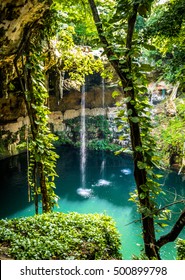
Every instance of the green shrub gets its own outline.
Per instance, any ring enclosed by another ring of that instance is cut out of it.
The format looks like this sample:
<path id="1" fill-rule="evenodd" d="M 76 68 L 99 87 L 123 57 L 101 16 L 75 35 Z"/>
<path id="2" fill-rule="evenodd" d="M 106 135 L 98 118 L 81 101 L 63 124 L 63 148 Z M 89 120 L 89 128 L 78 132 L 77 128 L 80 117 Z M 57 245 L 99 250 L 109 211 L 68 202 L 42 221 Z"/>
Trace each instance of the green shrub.
<path id="1" fill-rule="evenodd" d="M 179 238 L 176 243 L 177 253 L 177 259 L 180 260 L 185 260 L 185 240 Z"/>
<path id="2" fill-rule="evenodd" d="M 98 150 L 102 151 L 100 150 L 109 151 L 116 151 L 120 149 L 120 146 L 117 145 L 109 142 L 108 140 L 99 140 L 93 139 L 88 142 L 88 148 L 91 150 Z"/>
<path id="3" fill-rule="evenodd" d="M 65 260 L 70 259 L 82 260 L 113 259 L 120 259 L 121 257 L 119 250 L 120 248 L 120 244 L 119 235 L 115 227 L 114 222 L 111 217 L 101 214 L 85 214 L 71 213 L 67 214 L 61 213 L 52 213 L 48 214 L 36 215 L 32 217 L 22 218 L 9 220 L 5 219 L 0 221 L 0 244 L 8 244 L 10 256 L 16 259 L 42 260 L 51 259 L 61 259 Z"/>
<path id="4" fill-rule="evenodd" d="M 55 134 L 58 138 L 59 139 L 55 141 L 55 142 L 56 147 L 58 145 L 74 145 L 74 144 L 67 134 L 66 132 L 62 131 L 60 132 L 55 133 Z"/>

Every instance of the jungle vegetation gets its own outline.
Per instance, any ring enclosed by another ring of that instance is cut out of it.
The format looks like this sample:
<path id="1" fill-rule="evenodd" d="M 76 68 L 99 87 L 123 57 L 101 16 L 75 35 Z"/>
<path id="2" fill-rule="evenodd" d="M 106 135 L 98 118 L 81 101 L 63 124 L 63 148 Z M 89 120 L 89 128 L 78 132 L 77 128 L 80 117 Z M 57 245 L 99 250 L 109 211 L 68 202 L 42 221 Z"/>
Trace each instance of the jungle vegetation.
<path id="1" fill-rule="evenodd" d="M 148 259 L 160 259 L 160 248 L 167 243 L 175 240 L 183 229 L 185 224 L 185 208 L 181 213 L 178 219 L 169 233 L 156 240 L 156 230 L 155 225 L 157 221 L 166 218 L 166 211 L 168 207 L 164 205 L 159 208 L 156 202 L 156 197 L 162 193 L 161 185 L 156 181 L 161 177 L 154 172 L 155 167 L 161 168 L 161 150 L 169 152 L 170 156 L 177 152 L 183 163 L 184 129 L 184 114 L 185 106 L 184 101 L 177 105 L 178 110 L 174 117 L 170 119 L 161 135 L 156 135 L 162 139 L 161 145 L 157 145 L 157 140 L 153 132 L 156 124 L 151 121 L 151 109 L 147 94 L 147 86 L 149 81 L 148 74 L 155 70 L 159 78 L 168 81 L 174 85 L 178 83 L 179 93 L 183 99 L 184 82 L 185 32 L 185 9 L 183 0 L 169 0 L 162 4 L 154 0 L 96 0 L 79 0 L 75 1 L 54 0 L 50 10 L 46 12 L 43 18 L 31 26 L 27 33 L 14 61 L 15 67 L 31 123 L 29 144 L 30 164 L 28 172 L 30 188 L 30 192 L 35 201 L 35 209 L 38 214 L 38 194 L 42 195 L 43 212 L 51 212 L 53 207 L 58 202 L 54 191 L 55 185 L 54 180 L 56 176 L 55 168 L 57 156 L 54 150 L 53 142 L 56 138 L 50 131 L 47 125 L 47 116 L 49 112 L 47 105 L 47 99 L 48 95 L 46 77 L 49 70 L 54 64 L 59 71 L 68 71 L 71 79 L 79 86 L 84 82 L 84 76 L 96 71 L 101 73 L 104 78 L 111 79 L 116 73 L 118 85 L 122 88 L 122 100 L 118 104 L 118 121 L 119 129 L 122 130 L 122 123 L 126 120 L 129 124 L 134 166 L 134 174 L 136 185 L 136 192 L 131 195 L 131 199 L 137 204 L 141 218 L 144 248 L 144 253 Z M 89 53 L 84 55 L 83 50 L 86 45 L 94 49 L 103 48 L 103 55 L 108 59 L 105 69 L 101 57 L 97 60 Z M 126 110 L 121 109 L 124 103 L 126 106 Z M 172 133 L 178 129 L 179 134 Z M 182 198 L 181 203 L 185 204 Z M 123 152 L 122 148 L 119 152 Z"/>

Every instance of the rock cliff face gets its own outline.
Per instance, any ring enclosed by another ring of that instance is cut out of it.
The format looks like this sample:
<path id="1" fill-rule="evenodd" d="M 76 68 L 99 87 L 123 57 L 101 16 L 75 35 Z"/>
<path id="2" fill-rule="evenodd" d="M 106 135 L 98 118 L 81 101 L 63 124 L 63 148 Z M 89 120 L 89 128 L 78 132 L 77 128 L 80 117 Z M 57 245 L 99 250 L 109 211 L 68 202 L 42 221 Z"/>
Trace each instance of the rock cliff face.
<path id="1" fill-rule="evenodd" d="M 81 116 L 81 109 L 76 109 L 78 110 L 72 109 L 68 109 L 70 110 L 66 110 L 63 114 L 61 111 L 55 111 L 51 112 L 49 119 L 49 123 L 52 127 L 54 132 L 56 133 L 65 131 L 67 128 L 65 123 L 67 120 L 71 120 L 77 118 Z M 107 119 L 111 119 L 116 116 L 117 108 L 115 107 L 109 107 L 105 108 L 94 108 L 92 109 L 86 108 L 85 112 L 86 116 L 93 117 L 101 116 L 105 116 Z"/>
<path id="2" fill-rule="evenodd" d="M 0 99 L 0 125 L 16 122 L 19 117 L 25 117 L 27 114 L 23 98 L 20 95 L 11 93 L 6 96 L 2 96 Z"/>
<path id="3" fill-rule="evenodd" d="M 28 134 L 29 120 L 26 110 L 24 102 L 19 92 L 15 92 L 2 97 L 0 99 L 0 134 L 1 138 L 0 143 L 0 154 L 5 156 L 17 154 L 19 151 L 19 143 L 25 142 Z M 64 132 L 67 128 L 66 121 L 80 117 L 81 113 L 81 92 L 72 89 L 69 91 L 64 93 L 63 99 L 58 100 L 58 97 L 54 95 L 50 95 L 49 100 L 49 107 L 51 111 L 49 118 L 49 122 L 54 133 L 59 133 Z M 109 120 L 115 113 L 115 99 L 112 98 L 112 93 L 114 89 L 106 88 L 104 94 L 104 105 L 103 102 L 102 89 L 101 85 L 92 87 L 86 93 L 86 108 L 85 112 L 88 117 L 106 116 Z"/>
<path id="4" fill-rule="evenodd" d="M 32 28 L 35 22 L 41 18 L 43 14 L 49 7 L 52 1 L 48 0 L 4 0 L 0 2 L 0 12 L 1 16 L 0 21 L 0 65 L 2 66 L 6 62 L 12 62 L 14 56 L 24 42 L 24 37 L 28 31 L 28 29 Z"/>
<path id="5" fill-rule="evenodd" d="M 112 88 L 106 87 L 104 94 L 101 85 L 94 85 L 94 86 L 87 90 L 86 91 L 85 104 L 86 102 L 86 108 L 92 109 L 95 108 L 110 107 L 114 106 L 115 102 L 115 100 L 112 96 L 112 92 L 113 92 L 115 88 Z M 60 110 L 63 114 L 66 110 L 72 110 L 70 109 L 79 110 L 81 107 L 81 92 L 73 89 L 69 90 L 71 91 L 64 92 L 63 98 L 59 99 L 55 96 L 50 96 L 49 98 L 50 110 L 52 111 L 56 111 Z M 104 95 L 104 102 L 103 99 L 103 93 Z"/>
<path id="6" fill-rule="evenodd" d="M 16 73 L 14 65 L 14 61 L 15 57 L 19 55 L 31 33 L 34 29 L 35 24 L 41 19 L 44 14 L 49 8 L 51 4 L 51 0 L 4 0 L 0 2 L 0 79 L 1 83 L 0 92 L 0 97 L 7 95 L 7 88 L 12 80 L 16 77 Z"/>
<path id="7" fill-rule="evenodd" d="M 21 94 L 20 84 L 16 76 L 14 64 L 14 60 L 24 47 L 25 41 L 33 30 L 35 25 L 49 8 L 51 4 L 52 0 L 4 0 L 0 2 L 0 80 L 1 84 L 0 91 L 0 157 L 2 155 L 6 156 L 15 154 L 19 152 L 19 144 L 26 141 L 29 128 L 29 120 L 23 98 Z M 79 117 L 81 113 L 81 92 L 75 89 L 69 88 L 63 92 L 63 98 L 59 100 L 59 96 L 58 92 L 50 90 L 50 94 L 48 102 L 51 111 L 50 122 L 54 132 L 62 132 L 67 129 L 65 121 Z M 87 76 L 86 101 L 86 115 L 92 117 L 103 115 L 109 117 L 112 113 L 110 108 L 114 107 L 115 101 L 112 97 L 113 88 L 105 87 L 104 90 L 104 102 L 102 95 L 102 80 L 99 74 Z"/>

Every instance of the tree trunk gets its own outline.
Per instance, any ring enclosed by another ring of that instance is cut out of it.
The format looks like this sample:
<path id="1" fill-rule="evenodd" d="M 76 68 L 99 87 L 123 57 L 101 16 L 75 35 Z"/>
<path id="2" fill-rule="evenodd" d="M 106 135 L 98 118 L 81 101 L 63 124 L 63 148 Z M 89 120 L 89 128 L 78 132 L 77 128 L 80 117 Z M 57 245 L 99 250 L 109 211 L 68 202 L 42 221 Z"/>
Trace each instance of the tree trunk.
<path id="1" fill-rule="evenodd" d="M 111 56 L 113 56 L 114 52 L 106 38 L 103 32 L 103 26 L 96 7 L 94 0 L 89 0 L 89 2 L 97 29 L 99 36 L 101 42 L 104 46 L 105 51 L 110 62 L 119 76 L 124 90 L 126 83 L 127 87 L 132 87 L 132 90 L 127 92 L 127 96 L 131 97 L 131 100 L 127 104 L 127 112 L 130 108 L 132 113 L 129 118 L 130 132 L 134 161 L 134 175 L 137 188 L 140 207 L 151 209 L 151 205 L 150 200 L 149 191 L 144 193 L 140 185 L 146 184 L 147 180 L 147 175 L 145 169 L 138 169 L 138 163 L 139 161 L 143 162 L 143 157 L 142 153 L 137 150 L 136 147 L 142 147 L 142 144 L 140 132 L 140 127 L 138 122 L 133 122 L 130 117 L 137 117 L 138 119 L 138 114 L 133 103 L 135 100 L 135 92 L 134 92 L 132 79 L 127 79 L 128 75 L 125 74 L 124 69 L 120 65 L 118 60 L 111 60 Z M 143 237 L 146 256 L 150 259 L 160 259 L 156 242 L 155 234 L 154 223 L 153 217 L 149 217 L 146 212 L 146 214 L 142 212 L 142 217 Z M 132 68 L 131 56 L 129 53 L 132 47 L 132 41 L 135 25 L 139 4 L 133 5 L 133 10 L 132 14 L 128 19 L 128 29 L 126 41 L 127 53 L 127 62 L 126 66 L 129 70 L 129 74 L 131 74 Z M 144 198 L 142 198 L 142 193 L 146 194 Z"/>
<path id="2" fill-rule="evenodd" d="M 47 189 L 46 182 L 46 178 L 44 172 L 44 167 L 42 163 L 39 163 L 39 167 L 40 179 L 40 183 L 42 199 L 42 212 L 44 213 L 51 212 L 51 207 L 49 201 L 48 191 Z"/>
<path id="3" fill-rule="evenodd" d="M 152 207 L 150 202 L 150 198 L 149 191 L 145 192 L 144 193 L 141 187 L 141 186 L 146 184 L 147 180 L 147 174 L 145 169 L 139 169 L 138 166 L 138 162 L 142 162 L 144 161 L 143 156 L 141 152 L 137 151 L 136 147 L 142 147 L 142 143 L 140 134 L 140 130 L 139 123 L 136 123 L 132 122 L 129 118 L 130 131 L 131 145 L 132 145 L 134 165 L 134 176 L 137 188 L 139 203 L 140 207 L 142 208 L 146 208 L 152 211 Z M 148 216 L 146 212 L 146 214 L 142 212 L 141 217 L 142 215 L 143 238 L 144 242 L 145 252 L 148 258 L 150 259 L 155 258 L 160 259 L 160 258 L 157 246 L 156 248 L 156 243 L 154 223 L 153 217 Z M 137 111 L 135 109 L 134 105 L 132 105 L 132 101 L 135 101 L 134 96 L 134 92 L 130 92 L 130 95 L 132 99 L 127 104 L 127 110 L 131 109 L 132 111 L 132 117 L 138 117 Z M 144 194 L 144 198 L 142 198 L 142 194 Z"/>

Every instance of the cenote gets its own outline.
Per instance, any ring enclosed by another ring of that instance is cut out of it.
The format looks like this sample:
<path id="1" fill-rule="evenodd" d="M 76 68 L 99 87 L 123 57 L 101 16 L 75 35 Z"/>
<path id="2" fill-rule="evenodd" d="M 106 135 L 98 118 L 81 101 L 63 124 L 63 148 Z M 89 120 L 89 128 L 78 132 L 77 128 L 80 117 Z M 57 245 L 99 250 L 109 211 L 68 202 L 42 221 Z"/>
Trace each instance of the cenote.
<path id="1" fill-rule="evenodd" d="M 85 183 L 85 187 L 82 185 L 80 165 L 80 150 L 69 147 L 62 146 L 57 148 L 57 152 L 60 156 L 57 165 L 57 172 L 59 176 L 56 180 L 56 192 L 59 197 L 59 207 L 54 211 L 68 212 L 91 213 L 104 213 L 112 216 L 121 235 L 122 249 L 122 254 L 124 259 L 131 259 L 133 254 L 138 255 L 142 249 L 141 228 L 140 222 L 135 222 L 138 218 L 136 207 L 133 202 L 128 201 L 130 192 L 134 191 L 135 185 L 133 174 L 133 165 L 131 157 L 126 155 L 116 156 L 109 152 L 87 151 L 87 157 Z M 34 204 L 28 202 L 27 187 L 27 161 L 26 154 L 20 154 L 20 155 L 0 161 L 0 174 L 1 178 L 0 201 L 1 205 L 0 210 L 0 218 L 9 218 L 22 217 L 34 215 Z M 184 177 L 173 172 L 165 172 L 159 171 L 164 175 L 162 179 L 163 189 L 166 193 L 159 202 L 163 206 L 171 202 L 179 196 L 184 195 Z M 169 243 L 161 250 L 161 257 L 164 259 L 175 259 L 176 256 L 174 243 Z M 179 214 L 179 206 L 173 205 L 171 209 L 173 213 L 170 221 L 168 222 L 169 228 L 165 230 L 159 228 L 159 237 L 170 229 Z M 179 237 L 183 238 L 183 232 Z"/>

